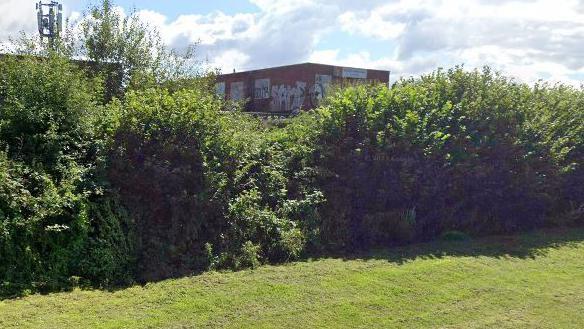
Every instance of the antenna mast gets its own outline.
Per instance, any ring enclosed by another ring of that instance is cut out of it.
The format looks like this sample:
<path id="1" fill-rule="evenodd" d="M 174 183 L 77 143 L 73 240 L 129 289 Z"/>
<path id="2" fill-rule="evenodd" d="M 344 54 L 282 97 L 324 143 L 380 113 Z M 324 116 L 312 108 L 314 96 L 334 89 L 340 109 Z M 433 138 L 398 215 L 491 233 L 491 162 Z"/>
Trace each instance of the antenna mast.
<path id="1" fill-rule="evenodd" d="M 62 4 L 60 4 L 56 1 L 50 1 L 49 3 L 45 3 L 41 0 L 36 4 L 38 25 L 38 29 L 40 36 L 41 44 L 47 37 L 50 49 L 54 49 L 55 44 L 55 40 L 59 38 L 63 26 L 62 19 Z"/>

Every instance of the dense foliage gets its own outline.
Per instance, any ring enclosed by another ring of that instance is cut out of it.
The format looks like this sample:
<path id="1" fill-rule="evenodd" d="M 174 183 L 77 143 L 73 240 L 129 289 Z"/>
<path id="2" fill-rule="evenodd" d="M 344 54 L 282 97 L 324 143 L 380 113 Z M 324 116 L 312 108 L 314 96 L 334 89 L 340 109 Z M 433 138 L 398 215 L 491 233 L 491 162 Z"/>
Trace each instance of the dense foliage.
<path id="1" fill-rule="evenodd" d="M 457 230 L 475 234 L 516 231 L 543 225 L 552 213 L 577 210 L 575 205 L 582 206 L 581 198 L 583 178 L 580 166 L 583 159 L 576 141 L 583 138 L 582 92 L 563 86 L 539 86 L 533 89 L 493 73 L 489 70 L 471 72 L 455 69 L 447 72 L 439 71 L 421 78 L 401 81 L 392 88 L 363 86 L 340 91 L 329 100 L 329 105 L 313 114 L 323 118 L 315 148 L 321 157 L 313 163 L 324 172 L 318 183 L 327 198 L 327 204 L 322 210 L 323 218 L 322 233 L 328 242 L 338 246 L 364 246 L 430 238 L 449 230 Z M 551 97 L 566 98 L 565 103 L 548 104 Z"/>
<path id="2" fill-rule="evenodd" d="M 298 256 L 303 249 L 302 233 L 297 229 L 300 203 L 307 199 L 307 195 L 300 193 L 293 199 L 288 198 L 287 187 L 289 179 L 285 171 L 285 157 L 282 149 L 268 142 L 261 122 L 236 114 L 220 114 L 221 102 L 214 95 L 201 90 L 187 90 L 171 93 L 163 89 L 152 89 L 141 92 L 130 93 L 123 103 L 115 102 L 111 105 L 120 116 L 120 124 L 114 134 L 108 171 L 109 180 L 119 191 L 122 198 L 136 222 L 139 280 L 149 280 L 174 276 L 212 267 L 231 267 L 252 266 L 261 261 L 282 261 Z"/>
<path id="3" fill-rule="evenodd" d="M 66 59 L 55 57 L 44 60 L 30 58 L 3 58 L 0 64 L 0 165 L 0 281 L 3 290 L 19 289 L 18 284 L 30 285 L 39 289 L 52 289 L 63 285 L 73 272 L 89 238 L 91 225 L 89 202 L 98 190 L 98 180 L 91 177 L 99 163 L 100 143 L 94 139 L 97 133 L 94 124 L 98 107 L 94 100 L 93 83 L 85 78 L 82 72 Z"/>
<path id="4" fill-rule="evenodd" d="M 67 34 L 60 44 L 65 53 L 88 59 L 92 70 L 92 74 L 102 77 L 104 81 L 104 97 L 107 102 L 113 97 L 123 98 L 126 90 L 143 90 L 150 87 L 164 85 L 169 88 L 177 89 L 200 84 L 206 82 L 204 68 L 195 56 L 195 45 L 186 43 L 180 51 L 167 48 L 158 30 L 143 20 L 135 9 L 126 13 L 111 0 L 101 0 L 90 4 L 86 14 L 76 23 L 80 32 Z"/>
<path id="5" fill-rule="evenodd" d="M 37 57 L 7 57 L 0 59 L 0 287 L 2 295 L 60 289 L 79 284 L 107 287 L 189 274 L 211 268 L 243 268 L 269 262 L 284 262 L 315 252 L 336 252 L 429 239 L 453 231 L 474 235 L 523 230 L 540 226 L 582 222 L 584 210 L 584 91 L 569 86 L 540 84 L 532 87 L 510 80 L 488 70 L 468 72 L 458 68 L 397 82 L 392 88 L 365 85 L 336 90 L 320 108 L 272 126 L 239 112 L 224 112 L 225 104 L 211 92 L 207 82 L 130 88 L 121 100 L 115 98 L 104 105 L 103 82 L 73 62 L 56 55 L 41 59 Z"/>

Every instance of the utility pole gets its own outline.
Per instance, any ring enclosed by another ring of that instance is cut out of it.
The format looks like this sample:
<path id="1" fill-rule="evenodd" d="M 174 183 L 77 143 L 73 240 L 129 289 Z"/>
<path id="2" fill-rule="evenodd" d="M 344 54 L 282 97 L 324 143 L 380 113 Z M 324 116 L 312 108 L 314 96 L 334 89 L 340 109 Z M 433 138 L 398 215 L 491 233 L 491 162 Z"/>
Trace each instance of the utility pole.
<path id="1" fill-rule="evenodd" d="M 38 30 L 40 35 L 41 45 L 46 37 L 48 40 L 49 48 L 55 50 L 55 42 L 59 37 L 63 27 L 62 10 L 62 4 L 60 4 L 56 1 L 50 1 L 49 3 L 45 3 L 41 0 L 36 4 L 38 25 Z"/>

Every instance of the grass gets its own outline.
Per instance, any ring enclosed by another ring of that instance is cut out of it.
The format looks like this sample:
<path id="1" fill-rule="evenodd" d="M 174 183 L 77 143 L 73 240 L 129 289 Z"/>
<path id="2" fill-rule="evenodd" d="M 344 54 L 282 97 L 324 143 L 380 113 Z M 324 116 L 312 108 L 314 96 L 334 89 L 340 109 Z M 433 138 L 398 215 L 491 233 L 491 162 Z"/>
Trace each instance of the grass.
<path id="1" fill-rule="evenodd" d="M 519 236 L 505 236 L 467 241 L 437 242 L 387 250 L 349 258 L 320 259 L 278 266 L 265 266 L 255 270 L 223 273 L 212 272 L 197 276 L 133 287 L 113 292 L 76 290 L 72 292 L 31 296 L 19 299 L 0 301 L 0 328 L 275 328 L 386 328 L 390 327 L 515 328 L 584 328 L 584 229 L 540 230 Z"/>

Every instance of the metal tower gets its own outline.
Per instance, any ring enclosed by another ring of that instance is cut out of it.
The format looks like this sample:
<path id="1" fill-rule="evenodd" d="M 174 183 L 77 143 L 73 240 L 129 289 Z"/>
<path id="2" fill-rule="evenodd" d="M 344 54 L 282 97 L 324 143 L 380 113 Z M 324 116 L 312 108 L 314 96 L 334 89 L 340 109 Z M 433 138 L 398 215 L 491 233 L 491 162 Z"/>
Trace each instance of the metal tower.
<path id="1" fill-rule="evenodd" d="M 46 37 L 49 43 L 50 48 L 54 48 L 55 42 L 59 37 L 63 27 L 62 10 L 62 4 L 60 4 L 56 1 L 50 1 L 49 3 L 45 3 L 41 0 L 36 4 L 38 25 L 38 29 L 40 36 L 41 44 Z"/>

